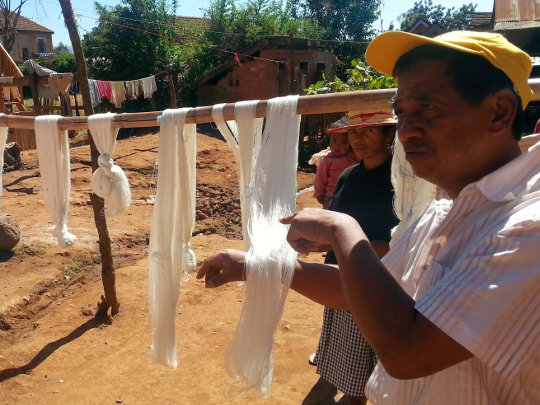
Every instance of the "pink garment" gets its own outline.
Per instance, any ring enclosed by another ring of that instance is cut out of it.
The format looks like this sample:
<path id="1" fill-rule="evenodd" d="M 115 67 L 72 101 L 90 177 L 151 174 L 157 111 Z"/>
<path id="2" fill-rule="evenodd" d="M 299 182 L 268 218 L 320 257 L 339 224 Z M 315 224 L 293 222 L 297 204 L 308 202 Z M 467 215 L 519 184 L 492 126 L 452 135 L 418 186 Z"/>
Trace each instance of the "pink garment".
<path id="1" fill-rule="evenodd" d="M 104 81 L 96 80 L 99 92 L 100 98 L 104 98 L 111 99 L 113 98 L 112 85 L 110 81 Z"/>
<path id="2" fill-rule="evenodd" d="M 539 119 L 536 125 L 533 133 L 540 133 L 540 121 Z"/>
<path id="3" fill-rule="evenodd" d="M 342 171 L 348 167 L 360 163 L 354 153 L 350 152 L 346 155 L 337 156 L 331 152 L 323 158 L 317 170 L 314 183 L 314 192 L 313 197 L 316 198 L 323 195 L 326 198 L 331 198 L 338 179 Z"/>

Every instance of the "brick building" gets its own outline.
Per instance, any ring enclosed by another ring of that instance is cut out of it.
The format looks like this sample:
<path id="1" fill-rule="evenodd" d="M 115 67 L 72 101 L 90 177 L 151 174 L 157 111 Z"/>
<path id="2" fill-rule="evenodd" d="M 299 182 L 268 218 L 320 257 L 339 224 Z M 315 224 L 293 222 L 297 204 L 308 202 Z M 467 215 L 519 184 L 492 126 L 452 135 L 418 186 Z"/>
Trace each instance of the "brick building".
<path id="1" fill-rule="evenodd" d="M 17 32 L 17 36 L 10 54 L 15 62 L 20 63 L 27 59 L 33 58 L 39 54 L 53 54 L 53 48 L 52 35 L 54 31 L 50 30 L 21 15 L 20 15 L 16 26 Z M 0 28 L 3 28 L 3 14 L 0 13 Z M 3 41 L 3 37 L 0 33 L 0 41 Z"/>
<path id="2" fill-rule="evenodd" d="M 244 100 L 265 99 L 292 94 L 303 94 L 302 90 L 312 84 L 322 79 L 324 73 L 332 70 L 334 63 L 334 49 L 337 42 L 276 36 L 263 39 L 238 55 L 240 65 L 234 57 L 222 65 L 214 69 L 191 85 L 191 90 L 196 91 L 198 105 L 209 105 L 226 102 L 234 102 Z"/>

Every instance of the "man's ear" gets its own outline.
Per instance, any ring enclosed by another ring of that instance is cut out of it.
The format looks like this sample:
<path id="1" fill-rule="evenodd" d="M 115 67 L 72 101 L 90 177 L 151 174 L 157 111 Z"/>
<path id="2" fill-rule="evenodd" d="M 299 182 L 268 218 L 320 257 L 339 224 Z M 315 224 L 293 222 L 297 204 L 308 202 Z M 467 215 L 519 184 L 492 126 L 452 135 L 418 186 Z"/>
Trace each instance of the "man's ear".
<path id="1" fill-rule="evenodd" d="M 489 105 L 491 109 L 491 120 L 489 124 L 490 132 L 491 133 L 496 136 L 502 135 L 508 133 L 508 131 L 512 132 L 512 125 L 517 113 L 517 106 L 518 100 L 514 92 L 509 89 L 505 89 L 497 92 L 489 97 Z"/>

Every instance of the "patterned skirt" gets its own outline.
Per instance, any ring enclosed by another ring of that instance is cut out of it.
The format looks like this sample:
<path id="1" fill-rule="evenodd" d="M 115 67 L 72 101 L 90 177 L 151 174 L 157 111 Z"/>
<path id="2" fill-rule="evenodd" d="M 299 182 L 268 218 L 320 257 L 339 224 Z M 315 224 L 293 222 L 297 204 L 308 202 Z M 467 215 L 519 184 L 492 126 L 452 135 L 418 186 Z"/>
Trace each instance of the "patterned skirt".
<path id="1" fill-rule="evenodd" d="M 365 386 L 377 363 L 376 354 L 360 333 L 349 311 L 338 310 L 325 307 L 323 325 L 315 359 L 318 374 L 348 396 L 353 397 L 365 396 Z"/>

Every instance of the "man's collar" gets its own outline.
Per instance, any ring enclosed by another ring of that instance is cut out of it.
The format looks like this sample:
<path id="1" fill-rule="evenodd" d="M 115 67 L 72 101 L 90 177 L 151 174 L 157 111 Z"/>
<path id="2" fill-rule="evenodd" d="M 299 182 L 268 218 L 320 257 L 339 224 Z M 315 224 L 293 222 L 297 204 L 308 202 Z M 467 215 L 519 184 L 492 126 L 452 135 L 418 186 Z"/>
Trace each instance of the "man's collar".
<path id="1" fill-rule="evenodd" d="M 495 202 L 504 202 L 516 199 L 529 192 L 537 184 L 540 179 L 540 141 L 529 149 L 508 163 L 474 183 L 468 185 L 460 192 L 460 196 L 466 194 L 470 190 L 474 188 L 478 190 L 488 199 Z M 450 199 L 448 193 L 444 190 L 437 188 L 435 199 Z"/>

